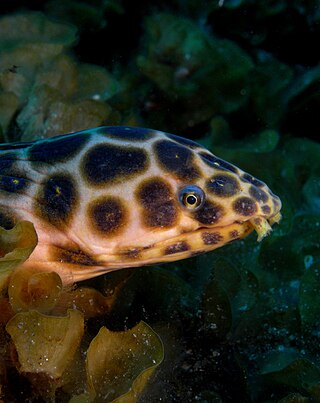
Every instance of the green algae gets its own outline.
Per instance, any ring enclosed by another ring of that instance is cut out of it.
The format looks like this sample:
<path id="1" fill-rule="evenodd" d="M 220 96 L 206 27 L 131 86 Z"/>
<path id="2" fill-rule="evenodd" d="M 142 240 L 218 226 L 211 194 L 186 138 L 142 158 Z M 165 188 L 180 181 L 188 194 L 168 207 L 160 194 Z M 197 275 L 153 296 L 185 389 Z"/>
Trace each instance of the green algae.
<path id="1" fill-rule="evenodd" d="M 119 89 L 117 81 L 105 68 L 91 64 L 78 64 L 68 53 L 71 45 L 75 43 L 77 31 L 76 27 L 69 24 L 52 21 L 43 14 L 29 12 L 3 17 L 0 21 L 1 42 L 0 83 L 0 102 L 6 104 L 1 119 L 1 124 L 4 131 L 4 137 L 7 141 L 19 139 L 28 141 L 43 137 L 48 137 L 108 123 L 112 109 L 105 101 L 115 94 Z M 21 29 L 12 34 L 12 26 L 19 26 Z M 31 25 L 32 30 L 28 29 Z"/>
<path id="2" fill-rule="evenodd" d="M 137 64 L 141 72 L 150 79 L 163 94 L 170 99 L 174 99 L 178 107 L 185 112 L 176 119 L 187 118 L 195 124 L 199 123 L 218 113 L 229 113 L 240 108 L 247 101 L 249 75 L 254 65 L 249 56 L 231 41 L 222 40 L 209 35 L 191 20 L 181 18 L 177 19 L 174 15 L 166 14 L 156 14 L 146 19 L 146 25 L 145 52 L 137 57 Z M 211 60 L 210 64 L 206 63 L 207 58 Z"/>

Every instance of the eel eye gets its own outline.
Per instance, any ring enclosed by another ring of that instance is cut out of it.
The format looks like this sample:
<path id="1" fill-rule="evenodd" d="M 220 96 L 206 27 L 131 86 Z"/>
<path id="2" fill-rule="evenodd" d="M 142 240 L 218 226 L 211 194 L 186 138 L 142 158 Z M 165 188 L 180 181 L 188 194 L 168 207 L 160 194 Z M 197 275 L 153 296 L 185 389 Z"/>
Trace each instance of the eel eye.
<path id="1" fill-rule="evenodd" d="M 189 210 L 193 210 L 194 211 L 199 209 L 203 204 L 205 199 L 205 195 L 203 191 L 200 187 L 193 185 L 188 185 L 181 189 L 179 193 L 179 200 L 182 205 Z"/>

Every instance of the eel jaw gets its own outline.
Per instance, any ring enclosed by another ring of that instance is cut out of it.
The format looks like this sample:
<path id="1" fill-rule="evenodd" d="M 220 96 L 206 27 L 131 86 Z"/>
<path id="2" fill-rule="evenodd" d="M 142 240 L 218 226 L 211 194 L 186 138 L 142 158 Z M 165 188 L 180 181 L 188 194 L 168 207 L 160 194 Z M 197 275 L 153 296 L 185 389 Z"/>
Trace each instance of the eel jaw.
<path id="1" fill-rule="evenodd" d="M 207 227 L 201 227 L 194 231 L 187 233 L 183 233 L 173 237 L 148 246 L 141 247 L 137 245 L 128 245 L 111 254 L 99 254 L 94 257 L 101 264 L 113 269 L 117 269 L 123 267 L 135 267 L 150 264 L 181 260 L 191 256 L 213 250 L 219 248 L 228 243 L 235 240 L 244 238 L 255 230 L 257 233 L 259 242 L 271 232 L 271 225 L 281 219 L 280 213 L 277 214 L 271 218 L 267 218 L 260 216 L 253 217 L 247 221 L 239 222 L 235 222 L 225 226 Z"/>
<path id="2" fill-rule="evenodd" d="M 280 219 L 281 221 L 281 215 L 279 211 L 278 213 L 271 217 L 271 218 L 267 219 L 263 217 L 256 217 L 249 220 L 250 223 L 258 235 L 257 241 L 259 242 L 267 236 L 272 230 L 271 226 L 275 223 L 279 223 Z"/>
<path id="3" fill-rule="evenodd" d="M 97 264 L 87 265 L 83 265 L 77 261 L 71 262 L 60 260 L 51 261 L 44 258 L 47 245 L 38 245 L 36 249 L 38 251 L 37 255 L 32 254 L 28 260 L 22 264 L 26 267 L 36 268 L 40 271 L 54 271 L 58 273 L 62 279 L 64 285 L 73 284 L 74 282 L 89 279 L 114 270 L 118 270 L 122 268 L 137 267 L 157 263 L 161 263 L 185 259 L 192 256 L 219 248 L 228 243 L 234 240 L 244 238 L 254 230 L 258 232 L 258 241 L 260 241 L 270 232 L 272 223 L 279 222 L 281 215 L 278 213 L 271 218 L 259 217 L 254 217 L 247 221 L 241 222 L 235 222 L 229 225 L 219 227 L 201 228 L 193 232 L 181 234 L 175 237 L 147 247 L 139 247 L 135 245 L 128 246 L 112 254 L 101 254 L 93 255 Z M 184 241 L 190 246 L 189 250 L 184 250 Z"/>

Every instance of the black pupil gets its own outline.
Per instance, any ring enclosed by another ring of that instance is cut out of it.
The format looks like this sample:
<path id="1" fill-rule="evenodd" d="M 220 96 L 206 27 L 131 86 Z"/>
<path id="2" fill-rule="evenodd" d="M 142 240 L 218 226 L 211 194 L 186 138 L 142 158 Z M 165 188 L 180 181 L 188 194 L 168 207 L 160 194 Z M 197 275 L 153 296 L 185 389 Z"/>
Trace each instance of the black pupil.
<path id="1" fill-rule="evenodd" d="M 196 204 L 197 200 L 196 196 L 192 195 L 188 195 L 186 199 L 186 200 L 189 205 L 193 205 Z"/>

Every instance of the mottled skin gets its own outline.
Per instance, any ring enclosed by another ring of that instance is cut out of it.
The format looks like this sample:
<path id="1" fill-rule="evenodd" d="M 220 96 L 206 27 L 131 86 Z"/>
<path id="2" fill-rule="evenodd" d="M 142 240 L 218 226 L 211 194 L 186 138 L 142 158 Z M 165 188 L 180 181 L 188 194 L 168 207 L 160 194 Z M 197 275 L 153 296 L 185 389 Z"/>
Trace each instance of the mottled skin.
<path id="1" fill-rule="evenodd" d="M 196 143 L 173 135 L 147 129 L 124 127 L 101 127 L 94 129 L 31 143 L 16 143 L 0 146 L 0 225 L 8 229 L 13 227 L 18 220 L 28 220 L 34 223 L 39 239 L 38 245 L 23 266 L 58 272 L 65 284 L 90 278 L 117 269 L 182 259 L 220 247 L 233 240 L 244 237 L 256 228 L 260 240 L 268 233 L 272 224 L 279 221 L 281 202 L 264 183 L 252 177 L 233 165 L 218 158 Z"/>

